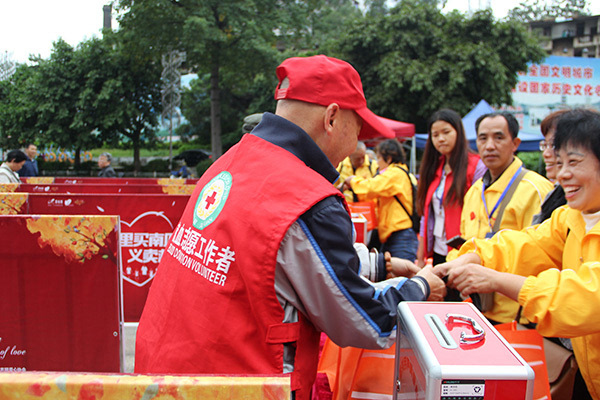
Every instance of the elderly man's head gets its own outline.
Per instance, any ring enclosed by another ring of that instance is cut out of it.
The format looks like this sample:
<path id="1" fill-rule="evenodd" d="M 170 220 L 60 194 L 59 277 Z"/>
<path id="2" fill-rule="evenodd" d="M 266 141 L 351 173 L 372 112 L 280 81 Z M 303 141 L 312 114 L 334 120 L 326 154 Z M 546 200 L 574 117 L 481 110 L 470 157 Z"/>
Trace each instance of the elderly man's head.
<path id="1" fill-rule="evenodd" d="M 103 168 L 107 167 L 111 164 L 112 158 L 111 154 L 107 152 L 105 152 L 101 154 L 98 159 L 98 164 L 99 168 Z"/>
<path id="2" fill-rule="evenodd" d="M 336 165 L 355 150 L 358 137 L 365 138 L 380 136 L 393 137 L 393 133 L 367 107 L 359 75 L 351 65 L 344 61 L 320 55 L 311 57 L 296 57 L 285 60 L 277 69 L 279 84 L 275 92 L 275 98 L 278 102 L 276 113 L 299 126 L 310 136 L 326 155 L 332 164 Z"/>
<path id="3" fill-rule="evenodd" d="M 351 163 L 354 169 L 356 169 L 363 165 L 365 161 L 366 151 L 367 150 L 366 146 L 363 141 L 358 141 L 357 144 L 355 151 L 349 156 L 350 160 Z"/>

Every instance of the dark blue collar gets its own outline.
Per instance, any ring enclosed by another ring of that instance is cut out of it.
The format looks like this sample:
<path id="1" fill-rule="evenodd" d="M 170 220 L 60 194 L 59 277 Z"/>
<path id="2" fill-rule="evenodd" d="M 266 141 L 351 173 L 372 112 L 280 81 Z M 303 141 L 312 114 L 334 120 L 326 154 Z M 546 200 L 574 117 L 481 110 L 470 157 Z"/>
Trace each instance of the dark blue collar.
<path id="1" fill-rule="evenodd" d="M 255 135 L 290 152 L 312 169 L 319 173 L 333 184 L 338 179 L 339 174 L 322 151 L 305 131 L 295 124 L 279 116 L 267 112 L 264 113 L 261 122 L 254 129 L 251 134 Z"/>

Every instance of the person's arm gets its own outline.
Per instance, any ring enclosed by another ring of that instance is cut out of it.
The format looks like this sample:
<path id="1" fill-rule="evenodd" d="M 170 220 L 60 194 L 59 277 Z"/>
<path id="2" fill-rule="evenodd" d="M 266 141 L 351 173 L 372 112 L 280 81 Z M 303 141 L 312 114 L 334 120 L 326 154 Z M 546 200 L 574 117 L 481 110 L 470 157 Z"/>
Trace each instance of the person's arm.
<path id="1" fill-rule="evenodd" d="M 457 263 L 457 261 L 466 261 L 464 255 L 462 259 L 457 259 L 452 262 L 446 264 L 453 264 L 453 267 L 441 265 L 434 268 L 435 272 L 439 275 L 444 274 L 447 278 L 447 285 L 460 291 L 462 296 L 465 298 L 474 293 L 485 293 L 498 292 L 516 301 L 518 300 L 519 293 L 527 277 L 501 272 L 490 269 L 475 263 Z"/>
<path id="2" fill-rule="evenodd" d="M 427 234 L 426 229 L 426 223 L 425 218 L 423 215 L 421 218 L 420 228 L 420 232 L 418 241 L 417 258 L 417 265 L 421 268 L 425 266 L 426 262 L 425 257 L 425 252 L 423 236 Z"/>
<path id="3" fill-rule="evenodd" d="M 382 197 L 392 197 L 396 195 L 402 200 L 408 194 L 412 194 L 412 188 L 408 176 L 398 168 L 390 166 L 383 172 L 372 178 L 367 179 L 357 176 L 348 181 L 352 189 L 361 201 L 372 200 Z"/>
<path id="4" fill-rule="evenodd" d="M 523 315 L 532 322 L 537 324 L 537 330 L 544 336 L 554 336 L 571 338 L 600 332 L 600 319 L 598 315 L 597 306 L 600 302 L 600 261 L 596 258 L 580 265 L 575 269 L 570 269 L 566 265 L 563 270 L 549 269 L 536 276 L 531 276 L 527 278 L 519 294 L 519 303 L 523 305 Z"/>
<path id="5" fill-rule="evenodd" d="M 430 293 L 428 278 L 435 282 L 436 277 L 397 278 L 377 283 L 371 283 L 359 275 L 360 262 L 352 243 L 352 226 L 350 218 L 338 199 L 330 197 L 320 202 L 291 226 L 279 248 L 275 286 L 279 296 L 305 314 L 317 328 L 323 331 L 338 345 L 368 348 L 378 348 L 392 345 L 395 335 L 396 309 L 398 302 L 406 300 L 422 301 L 427 299 Z"/>

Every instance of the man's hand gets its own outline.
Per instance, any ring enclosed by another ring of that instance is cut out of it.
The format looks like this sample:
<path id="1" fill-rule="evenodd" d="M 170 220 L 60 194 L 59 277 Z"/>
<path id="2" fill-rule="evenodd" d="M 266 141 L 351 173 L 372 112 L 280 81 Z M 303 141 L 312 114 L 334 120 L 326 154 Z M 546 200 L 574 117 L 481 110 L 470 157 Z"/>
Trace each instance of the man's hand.
<path id="1" fill-rule="evenodd" d="M 387 279 L 398 277 L 403 277 L 410 278 L 417 274 L 421 270 L 414 263 L 408 260 L 395 257 L 391 257 L 390 252 L 385 252 L 384 256 L 386 264 L 386 269 L 387 273 L 386 278 Z"/>
<path id="2" fill-rule="evenodd" d="M 417 275 L 427 280 L 430 288 L 430 295 L 428 300 L 433 301 L 443 301 L 446 294 L 446 286 L 444 282 L 434 273 L 434 269 L 430 266 L 426 266 L 417 273 Z"/>

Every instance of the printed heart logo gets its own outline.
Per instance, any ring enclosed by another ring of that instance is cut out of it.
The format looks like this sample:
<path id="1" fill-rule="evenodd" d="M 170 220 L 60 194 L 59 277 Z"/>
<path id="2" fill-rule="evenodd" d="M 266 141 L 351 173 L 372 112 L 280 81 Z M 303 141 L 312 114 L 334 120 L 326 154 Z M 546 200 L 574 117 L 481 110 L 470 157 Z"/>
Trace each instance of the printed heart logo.
<path id="1" fill-rule="evenodd" d="M 66 201 L 65 199 L 65 205 L 68 206 L 72 203 L 72 200 L 71 199 L 67 199 Z"/>
<path id="2" fill-rule="evenodd" d="M 138 215 L 133 221 L 129 222 L 121 220 L 121 239 L 122 273 L 123 280 L 128 282 L 138 287 L 142 287 L 149 283 L 153 278 L 156 272 L 160 257 L 164 251 L 173 229 L 173 225 L 163 212 L 150 211 Z"/>

